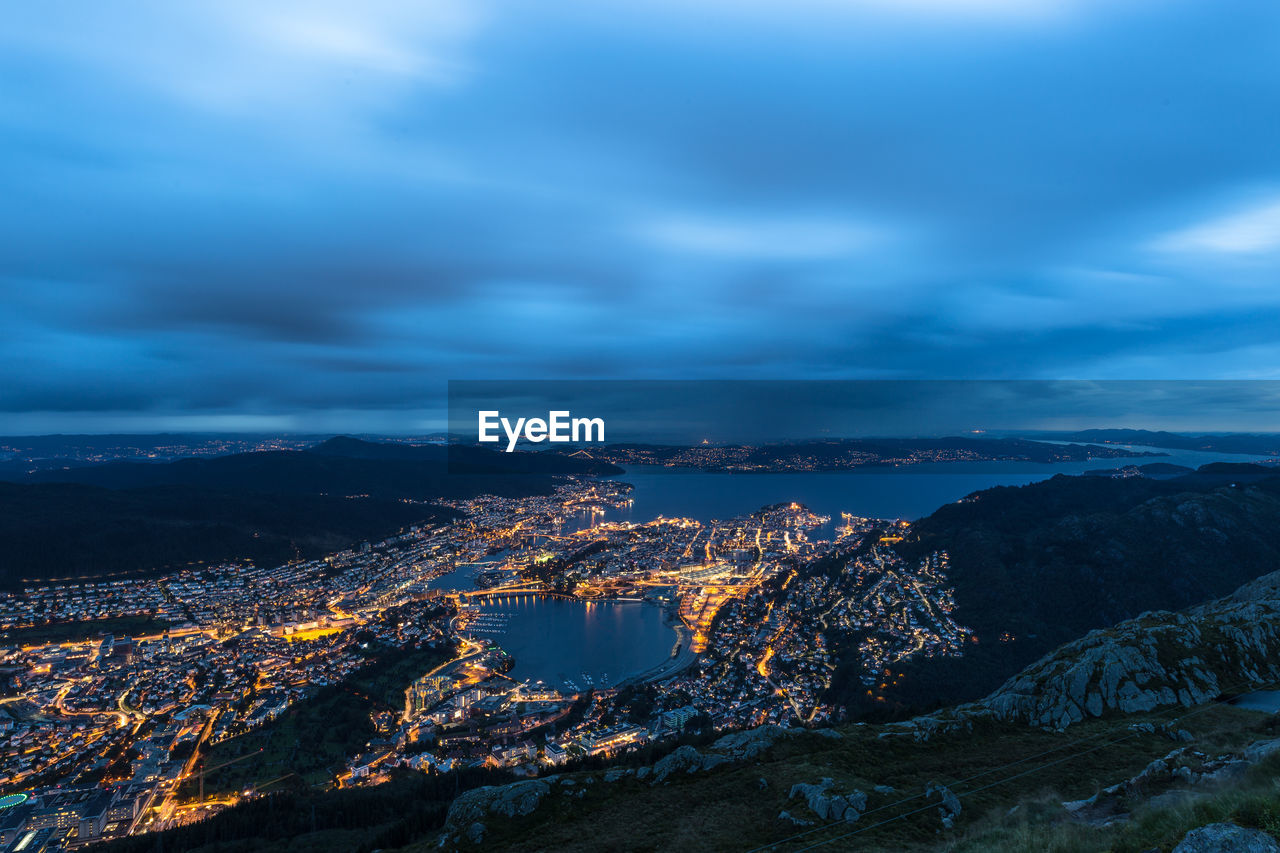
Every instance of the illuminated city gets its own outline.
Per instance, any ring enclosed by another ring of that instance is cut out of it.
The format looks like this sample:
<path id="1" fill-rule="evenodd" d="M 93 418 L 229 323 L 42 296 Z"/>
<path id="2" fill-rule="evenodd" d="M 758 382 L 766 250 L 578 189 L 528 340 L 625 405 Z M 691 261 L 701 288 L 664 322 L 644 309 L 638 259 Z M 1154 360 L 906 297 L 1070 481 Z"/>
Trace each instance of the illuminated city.
<path id="1" fill-rule="evenodd" d="M 343 771 L 307 780 L 316 785 L 375 785 L 397 766 L 437 773 L 479 763 L 535 774 L 578 757 L 609 755 L 676 736 L 696 716 L 719 728 L 833 721 L 844 712 L 821 701 L 836 662 L 823 633 L 833 626 L 866 634 L 859 654 L 872 679 L 892 678 L 892 667 L 913 655 L 962 655 L 967 631 L 951 619 L 944 553 L 913 569 L 882 552 L 876 542 L 902 536 L 906 523 L 845 516 L 829 540 L 812 536 L 828 520 L 793 502 L 714 524 L 665 517 L 641 524 L 607 520 L 611 510 L 628 505 L 630 486 L 618 481 L 571 479 L 546 498 L 478 498 L 449 504 L 464 515 L 459 521 L 410 529 L 395 537 L 317 559 L 268 568 L 237 564 L 192 568 L 148 581 L 81 581 L 34 587 L 0 598 L 0 628 L 19 638 L 39 625 L 107 619 L 121 629 L 98 640 L 11 644 L 0 663 L 18 692 L 5 700 L 4 793 L 25 792 L 34 799 L 24 828 L 73 827 L 82 840 L 106 839 L 190 822 L 270 789 L 271 779 L 235 791 L 205 783 L 221 768 L 256 755 L 241 748 L 259 730 L 327 686 L 342 684 L 367 663 L 370 643 L 434 665 L 409 681 L 399 702 L 380 702 L 368 720 L 377 736 L 346 757 Z M 659 609 L 670 628 L 671 651 L 644 670 L 601 684 L 586 673 L 556 685 L 511 679 L 512 658 L 503 648 L 504 602 L 527 596 L 554 596 L 602 606 L 613 603 Z M 463 572 L 474 582 L 447 585 Z"/>

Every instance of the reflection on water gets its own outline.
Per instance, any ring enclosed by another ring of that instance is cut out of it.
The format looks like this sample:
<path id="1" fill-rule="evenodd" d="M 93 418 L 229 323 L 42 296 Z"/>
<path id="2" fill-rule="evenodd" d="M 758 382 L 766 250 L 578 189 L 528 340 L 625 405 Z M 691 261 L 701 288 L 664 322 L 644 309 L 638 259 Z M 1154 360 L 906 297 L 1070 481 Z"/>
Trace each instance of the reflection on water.
<path id="1" fill-rule="evenodd" d="M 670 655 L 676 641 L 676 631 L 664 624 L 659 607 L 637 602 L 589 602 L 538 595 L 522 595 L 489 600 L 480 608 L 488 614 L 504 614 L 502 632 L 485 635 L 515 657 L 516 665 L 509 675 L 518 681 L 539 679 L 556 688 L 579 689 L 609 686 L 662 662 Z"/>

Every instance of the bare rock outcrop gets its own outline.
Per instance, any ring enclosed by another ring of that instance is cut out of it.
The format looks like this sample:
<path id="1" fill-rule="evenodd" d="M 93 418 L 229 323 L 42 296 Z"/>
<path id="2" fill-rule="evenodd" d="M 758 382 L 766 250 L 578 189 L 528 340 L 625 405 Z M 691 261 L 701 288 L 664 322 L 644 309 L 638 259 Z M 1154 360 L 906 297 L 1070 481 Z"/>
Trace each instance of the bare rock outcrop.
<path id="1" fill-rule="evenodd" d="M 500 786 L 485 786 L 464 792 L 453 801 L 446 816 L 445 837 L 478 834 L 482 837 L 484 832 L 483 820 L 492 816 L 519 817 L 531 814 L 552 788 L 547 782 L 539 780 L 527 780 Z"/>
<path id="2" fill-rule="evenodd" d="M 1273 837 L 1260 830 L 1246 828 L 1230 823 L 1214 823 L 1190 831 L 1174 849 L 1173 853 L 1280 853 L 1280 846 Z"/>
<path id="3" fill-rule="evenodd" d="M 1098 630 L 1059 648 L 1023 670 L 983 700 L 886 727 L 886 736 L 903 733 L 925 741 L 936 733 L 968 730 L 978 718 L 1023 722 L 1049 730 L 1062 730 L 1079 721 L 1112 713 L 1136 713 L 1177 706 L 1192 707 L 1214 699 L 1225 692 L 1242 691 L 1257 683 L 1280 681 L 1280 571 L 1244 585 L 1230 596 L 1180 612 L 1149 612 L 1105 630 Z M 1186 739 L 1181 732 L 1172 732 L 1173 739 Z"/>
<path id="4" fill-rule="evenodd" d="M 850 792 L 842 793 L 832 791 L 834 780 L 830 778 L 823 778 L 819 783 L 798 783 L 793 785 L 789 793 L 789 799 L 802 798 L 810 810 L 821 820 L 832 821 L 856 822 L 867 808 L 867 797 L 865 793 L 856 789 Z"/>

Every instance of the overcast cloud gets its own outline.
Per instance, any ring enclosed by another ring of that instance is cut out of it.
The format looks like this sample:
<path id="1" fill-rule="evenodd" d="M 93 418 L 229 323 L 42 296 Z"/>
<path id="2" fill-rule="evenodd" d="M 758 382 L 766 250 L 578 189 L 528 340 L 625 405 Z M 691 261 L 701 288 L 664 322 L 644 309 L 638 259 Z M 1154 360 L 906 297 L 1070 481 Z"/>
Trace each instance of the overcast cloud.
<path id="1" fill-rule="evenodd" d="M 0 283 L 5 309 L 0 315 L 0 431 L 231 427 L 415 430 L 436 422 L 448 378 L 1280 378 L 1280 5 L 1263 2 L 1028 0 L 568 3 L 218 2 L 39 3 L 12 8 L 0 36 Z"/>

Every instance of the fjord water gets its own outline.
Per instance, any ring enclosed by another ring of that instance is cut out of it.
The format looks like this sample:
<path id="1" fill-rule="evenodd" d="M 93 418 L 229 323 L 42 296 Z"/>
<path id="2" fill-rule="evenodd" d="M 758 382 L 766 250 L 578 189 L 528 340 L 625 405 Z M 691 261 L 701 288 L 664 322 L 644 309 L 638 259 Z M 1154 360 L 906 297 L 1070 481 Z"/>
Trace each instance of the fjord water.
<path id="1" fill-rule="evenodd" d="M 1167 454 L 1155 457 L 1100 459 L 1065 463 L 977 462 L 928 463 L 898 467 L 868 467 L 851 471 L 787 473 L 738 473 L 706 472 L 650 466 L 630 466 L 615 479 L 634 485 L 631 507 L 605 514 L 606 519 L 643 523 L 658 517 L 689 517 L 704 522 L 729 519 L 775 503 L 797 501 L 838 523 L 842 512 L 864 517 L 915 520 L 977 491 L 998 486 L 1019 486 L 1065 474 L 1153 463 L 1170 463 L 1192 468 L 1212 462 L 1251 462 L 1265 457 L 1152 448 L 1131 448 Z"/>
<path id="2" fill-rule="evenodd" d="M 608 686 L 659 664 L 671 654 L 677 638 L 674 629 L 665 624 L 659 607 L 639 602 L 586 602 L 541 595 L 521 595 L 489 600 L 482 608 L 489 614 L 501 614 L 507 623 L 502 634 L 493 638 L 517 660 L 509 675 L 517 681 L 541 681 L 556 688 L 583 689 Z"/>
<path id="3" fill-rule="evenodd" d="M 630 507 L 570 520 L 569 529 L 605 521 L 647 522 L 659 516 L 694 518 L 704 522 L 729 519 L 775 503 L 797 501 L 833 520 L 815 536 L 828 535 L 843 511 L 866 517 L 916 519 L 980 489 L 1027 484 L 1057 475 L 1159 461 L 1193 467 L 1217 461 L 1248 462 L 1262 457 L 1161 449 L 1165 456 L 1047 464 L 1013 462 L 945 463 L 839 472 L 740 474 L 693 471 L 633 465 L 615 478 L 634 485 Z M 485 612 L 506 614 L 505 630 L 492 638 L 517 659 L 512 678 L 540 680 L 560 689 L 569 680 L 586 689 L 585 673 L 597 687 L 609 685 L 661 663 L 671 652 L 677 637 L 656 606 L 638 603 L 591 603 L 540 596 L 519 596 L 483 604 Z M 473 588 L 472 571 L 462 569 L 433 583 L 438 588 Z"/>

